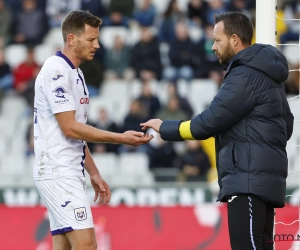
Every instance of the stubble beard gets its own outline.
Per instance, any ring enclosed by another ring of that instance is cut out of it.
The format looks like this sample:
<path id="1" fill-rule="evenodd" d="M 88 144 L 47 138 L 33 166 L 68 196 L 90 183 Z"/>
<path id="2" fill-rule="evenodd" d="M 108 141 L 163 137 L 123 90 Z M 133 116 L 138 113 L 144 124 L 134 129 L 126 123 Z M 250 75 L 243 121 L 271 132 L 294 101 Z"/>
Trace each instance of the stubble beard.
<path id="1" fill-rule="evenodd" d="M 222 65 L 226 63 L 229 60 L 235 55 L 234 52 L 231 47 L 229 42 L 228 42 L 225 49 L 223 54 L 221 54 L 223 55 L 219 54 L 219 61 L 221 65 L 222 63 Z"/>
<path id="2" fill-rule="evenodd" d="M 74 50 L 77 56 L 82 62 L 86 61 L 90 61 L 93 60 L 93 57 L 89 57 L 89 54 L 85 54 L 85 50 L 83 46 L 82 47 L 81 43 L 78 43 L 75 48 Z"/>

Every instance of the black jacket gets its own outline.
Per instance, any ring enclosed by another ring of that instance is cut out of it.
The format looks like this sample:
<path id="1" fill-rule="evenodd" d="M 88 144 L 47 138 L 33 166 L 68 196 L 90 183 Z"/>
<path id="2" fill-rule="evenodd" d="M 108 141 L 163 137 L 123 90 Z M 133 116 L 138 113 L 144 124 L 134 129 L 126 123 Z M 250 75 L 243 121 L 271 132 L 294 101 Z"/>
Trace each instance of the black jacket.
<path id="1" fill-rule="evenodd" d="M 220 189 L 218 200 L 226 202 L 228 197 L 235 194 L 253 194 L 274 207 L 284 207 L 288 161 L 285 148 L 287 141 L 291 136 L 293 128 L 293 117 L 287 101 L 283 82 L 288 78 L 288 66 L 286 58 L 274 46 L 259 44 L 255 44 L 238 53 L 228 61 L 224 78 L 220 90 L 207 109 L 192 119 L 190 123 L 190 132 L 193 138 L 199 140 L 206 139 L 212 136 L 216 136 L 216 147 L 218 178 Z M 180 136 L 180 125 L 182 121 L 164 121 L 160 129 L 161 137 L 166 140 L 176 140 L 185 139 Z"/>

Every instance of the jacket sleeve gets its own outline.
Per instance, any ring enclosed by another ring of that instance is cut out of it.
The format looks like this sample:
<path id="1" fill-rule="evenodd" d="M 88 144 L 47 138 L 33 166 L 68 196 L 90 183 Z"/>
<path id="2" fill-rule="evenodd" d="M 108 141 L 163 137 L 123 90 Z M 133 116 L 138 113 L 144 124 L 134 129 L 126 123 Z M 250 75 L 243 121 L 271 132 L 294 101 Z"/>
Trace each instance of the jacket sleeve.
<path id="1" fill-rule="evenodd" d="M 166 141 L 182 141 L 183 139 L 180 135 L 179 130 L 180 124 L 183 122 L 180 120 L 165 120 L 161 125 L 159 131 L 160 134 L 162 139 Z"/>
<path id="2" fill-rule="evenodd" d="M 189 121 L 164 121 L 161 126 L 160 133 L 163 140 L 179 140 L 185 139 L 189 140 L 193 139 L 200 140 L 204 140 L 226 131 L 240 120 L 252 109 L 256 102 L 255 93 L 252 85 L 249 81 L 247 76 L 242 72 L 231 74 L 230 73 L 224 81 L 222 86 L 210 105 L 200 114 L 196 116 Z"/>
<path id="3" fill-rule="evenodd" d="M 287 140 L 289 140 L 292 135 L 293 131 L 294 122 L 294 118 L 293 114 L 292 114 L 288 103 L 286 99 L 285 100 L 285 114 L 284 118 L 286 125 Z"/>
<path id="4" fill-rule="evenodd" d="M 252 85 L 249 81 L 248 77 L 242 72 L 231 74 L 229 74 L 223 83 L 218 93 L 209 106 L 203 112 L 192 119 L 190 125 L 190 130 L 193 137 L 198 140 L 203 140 L 224 132 L 230 128 L 239 121 L 252 109 L 256 102 L 255 92 Z"/>

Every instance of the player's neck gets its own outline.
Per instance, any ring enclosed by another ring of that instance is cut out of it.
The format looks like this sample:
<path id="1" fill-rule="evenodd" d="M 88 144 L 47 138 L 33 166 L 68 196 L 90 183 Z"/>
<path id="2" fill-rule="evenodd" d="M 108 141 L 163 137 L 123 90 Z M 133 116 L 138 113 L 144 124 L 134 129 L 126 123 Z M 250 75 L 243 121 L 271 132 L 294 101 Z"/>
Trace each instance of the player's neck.
<path id="1" fill-rule="evenodd" d="M 66 48 L 63 48 L 62 52 L 72 63 L 76 69 L 78 68 L 82 61 L 74 54 L 74 52 Z"/>

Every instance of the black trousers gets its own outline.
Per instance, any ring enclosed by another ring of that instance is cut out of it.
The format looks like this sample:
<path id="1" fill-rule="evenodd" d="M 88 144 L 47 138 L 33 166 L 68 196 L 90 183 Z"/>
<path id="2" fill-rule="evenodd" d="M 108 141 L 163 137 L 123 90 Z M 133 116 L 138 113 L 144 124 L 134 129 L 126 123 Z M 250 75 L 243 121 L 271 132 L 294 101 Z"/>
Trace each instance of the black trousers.
<path id="1" fill-rule="evenodd" d="M 231 248 L 234 250 L 273 250 L 273 238 L 274 216 L 274 209 L 253 195 L 238 195 L 229 197 L 227 205 L 228 207 L 228 223 L 230 239 Z"/>

